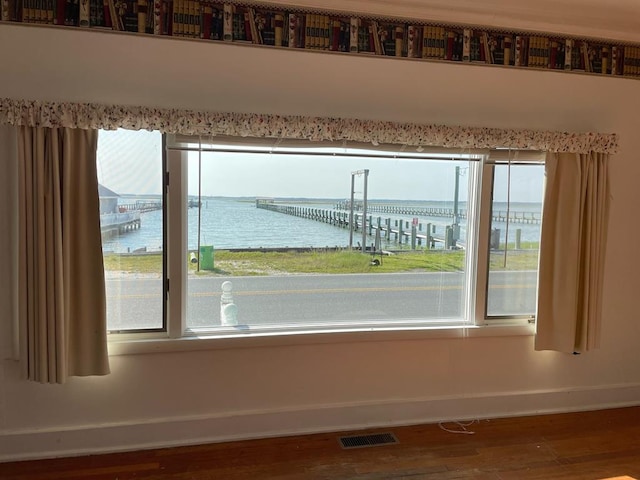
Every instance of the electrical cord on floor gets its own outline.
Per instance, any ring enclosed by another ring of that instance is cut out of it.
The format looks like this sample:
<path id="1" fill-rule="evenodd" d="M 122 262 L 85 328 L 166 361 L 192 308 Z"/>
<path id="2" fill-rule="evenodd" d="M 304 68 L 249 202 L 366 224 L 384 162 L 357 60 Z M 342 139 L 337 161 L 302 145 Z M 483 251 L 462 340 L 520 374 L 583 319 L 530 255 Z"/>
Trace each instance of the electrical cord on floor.
<path id="1" fill-rule="evenodd" d="M 475 423 L 479 423 L 479 419 L 464 423 L 459 421 L 451 422 L 441 422 L 438 424 L 441 429 L 447 432 L 457 434 L 461 434 L 472 435 L 476 432 L 466 429 Z M 456 425 L 459 429 L 451 429 L 446 427 L 444 423 L 452 423 Z"/>

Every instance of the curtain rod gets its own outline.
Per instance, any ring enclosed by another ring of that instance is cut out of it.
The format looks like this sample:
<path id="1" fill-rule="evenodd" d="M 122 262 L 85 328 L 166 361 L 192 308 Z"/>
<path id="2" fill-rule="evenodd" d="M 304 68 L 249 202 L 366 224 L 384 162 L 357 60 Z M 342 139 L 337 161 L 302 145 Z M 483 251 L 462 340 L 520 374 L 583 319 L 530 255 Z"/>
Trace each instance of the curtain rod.
<path id="1" fill-rule="evenodd" d="M 354 158 L 396 159 L 415 160 L 430 160 L 453 161 L 461 160 L 468 161 L 480 161 L 480 158 L 462 158 L 464 154 L 452 154 L 448 157 L 437 157 L 426 155 L 422 155 L 418 152 L 414 154 L 409 155 L 405 153 L 393 154 L 388 153 L 384 154 L 373 153 L 369 154 L 359 153 L 335 152 L 311 152 L 302 150 L 298 151 L 294 151 L 288 150 L 282 151 L 263 149 L 265 150 L 253 149 L 236 149 L 208 147 L 203 148 L 191 147 L 167 147 L 167 151 L 218 153 L 234 153 L 257 154 L 289 155 L 304 156 L 336 156 Z M 461 158 L 454 158 L 456 156 L 460 156 Z"/>

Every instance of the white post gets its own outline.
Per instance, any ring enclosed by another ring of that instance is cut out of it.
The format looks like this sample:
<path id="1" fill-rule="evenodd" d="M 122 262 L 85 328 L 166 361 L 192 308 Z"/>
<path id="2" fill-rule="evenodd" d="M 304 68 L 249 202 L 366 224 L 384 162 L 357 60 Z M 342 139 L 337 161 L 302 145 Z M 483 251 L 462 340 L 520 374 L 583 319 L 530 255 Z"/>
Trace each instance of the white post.
<path id="1" fill-rule="evenodd" d="M 364 187 L 363 198 L 364 196 L 363 205 L 363 213 L 362 236 L 362 252 L 364 253 L 366 250 L 367 223 L 367 219 L 368 187 L 368 176 L 370 170 L 366 169 L 363 171 L 364 175 Z"/>
<path id="2" fill-rule="evenodd" d="M 222 293 L 220 301 L 220 313 L 221 325 L 226 326 L 232 326 L 237 325 L 237 306 L 233 302 L 232 287 L 232 282 L 226 281 L 221 285 Z"/>

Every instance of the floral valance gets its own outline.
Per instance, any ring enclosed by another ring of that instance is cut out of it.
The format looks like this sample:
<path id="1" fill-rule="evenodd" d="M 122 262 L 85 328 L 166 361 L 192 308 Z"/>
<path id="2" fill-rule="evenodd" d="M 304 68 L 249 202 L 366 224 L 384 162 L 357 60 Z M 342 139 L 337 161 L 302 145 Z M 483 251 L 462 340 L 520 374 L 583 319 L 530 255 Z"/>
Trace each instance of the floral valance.
<path id="1" fill-rule="evenodd" d="M 529 149 L 556 152 L 586 153 L 590 152 L 617 153 L 617 138 L 616 134 L 558 132 L 492 128 L 433 125 L 352 119 L 259 114 L 228 113 L 129 106 L 112 106 L 90 103 L 65 103 L 22 100 L 0 99 L 0 124 L 19 126 L 63 127 L 90 129 L 142 129 L 189 135 L 259 137 L 290 139 L 305 139 L 315 141 L 339 141 L 344 140 L 380 144 L 395 144 L 411 146 L 435 146 L 453 148 L 476 148 L 483 149 L 500 148 Z"/>

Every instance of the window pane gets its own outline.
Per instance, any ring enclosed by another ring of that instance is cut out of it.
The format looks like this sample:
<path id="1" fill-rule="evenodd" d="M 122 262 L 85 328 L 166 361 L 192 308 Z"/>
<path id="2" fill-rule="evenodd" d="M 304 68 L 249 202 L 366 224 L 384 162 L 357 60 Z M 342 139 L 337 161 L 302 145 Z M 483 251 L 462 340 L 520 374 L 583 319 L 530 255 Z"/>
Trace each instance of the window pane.
<path id="1" fill-rule="evenodd" d="M 163 328 L 163 216 L 162 175 L 162 142 L 160 132 L 118 130 L 114 131 L 99 131 L 97 162 L 101 215 L 101 223 L 106 283 L 108 331 L 120 331 Z"/>
<path id="2" fill-rule="evenodd" d="M 190 154 L 188 162 L 188 251 L 184 255 L 189 263 L 187 325 L 191 329 L 218 327 L 225 324 L 238 329 L 325 327 L 369 324 L 378 325 L 423 322 L 462 323 L 465 319 L 467 203 L 470 188 L 468 171 L 473 162 L 462 160 L 436 160 L 281 154 L 203 152 L 201 158 Z M 227 301 L 222 292 L 224 282 L 229 282 L 234 305 L 223 315 L 221 302 Z"/>
<path id="3" fill-rule="evenodd" d="M 500 164 L 495 167 L 491 222 L 488 289 L 487 298 L 487 316 L 535 315 L 536 310 L 538 261 L 544 175 L 544 166 L 539 164 L 520 164 L 510 165 Z"/>

